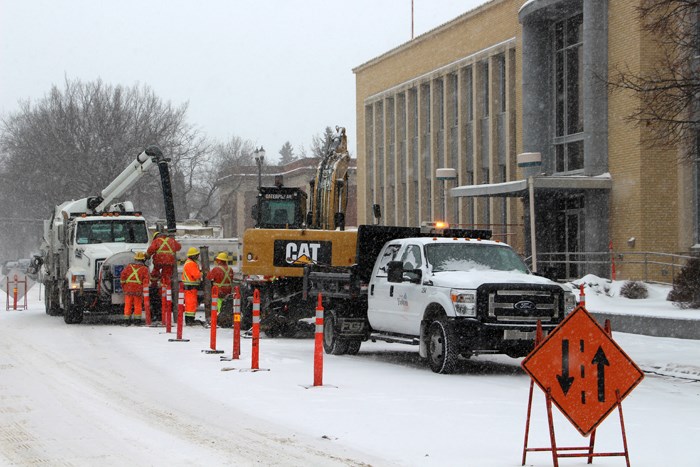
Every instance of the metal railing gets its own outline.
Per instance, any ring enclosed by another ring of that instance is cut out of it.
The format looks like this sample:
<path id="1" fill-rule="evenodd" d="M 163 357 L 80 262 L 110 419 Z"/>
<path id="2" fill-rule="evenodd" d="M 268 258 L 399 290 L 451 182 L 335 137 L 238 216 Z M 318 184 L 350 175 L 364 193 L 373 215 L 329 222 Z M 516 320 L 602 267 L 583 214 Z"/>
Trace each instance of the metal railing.
<path id="1" fill-rule="evenodd" d="M 594 274 L 611 278 L 623 278 L 627 280 L 639 280 L 672 285 L 677 275 L 689 260 L 699 256 L 691 254 L 677 254 L 653 252 L 608 251 L 606 252 L 545 252 L 537 254 L 538 272 L 554 276 L 559 280 L 568 280 L 580 278 L 587 274 Z M 531 267 L 532 257 L 528 257 L 524 260 Z"/>

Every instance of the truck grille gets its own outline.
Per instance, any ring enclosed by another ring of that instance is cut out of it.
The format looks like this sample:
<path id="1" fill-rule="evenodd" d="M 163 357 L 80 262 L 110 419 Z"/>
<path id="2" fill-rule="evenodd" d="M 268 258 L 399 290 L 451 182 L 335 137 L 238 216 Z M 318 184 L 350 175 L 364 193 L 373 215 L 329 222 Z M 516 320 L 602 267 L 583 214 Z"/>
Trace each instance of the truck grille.
<path id="1" fill-rule="evenodd" d="M 562 289 L 556 286 L 540 285 L 504 284 L 488 284 L 478 288 L 478 299 L 481 305 L 478 309 L 486 311 L 486 320 L 503 324 L 516 323 L 534 323 L 538 321 L 545 323 L 558 322 L 562 313 L 563 301 Z"/>

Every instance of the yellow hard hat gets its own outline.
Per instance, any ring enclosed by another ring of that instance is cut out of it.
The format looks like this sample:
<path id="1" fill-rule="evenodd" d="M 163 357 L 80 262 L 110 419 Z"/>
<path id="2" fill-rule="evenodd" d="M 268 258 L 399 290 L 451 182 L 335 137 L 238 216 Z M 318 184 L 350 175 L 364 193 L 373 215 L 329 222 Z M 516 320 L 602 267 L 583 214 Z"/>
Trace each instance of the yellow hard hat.
<path id="1" fill-rule="evenodd" d="M 142 251 L 137 251 L 134 256 L 134 260 L 140 261 L 144 261 L 146 258 L 146 256 L 144 252 Z"/>
<path id="2" fill-rule="evenodd" d="M 221 252 L 216 256 L 216 260 L 225 261 L 223 262 L 228 262 L 229 260 L 228 254 L 225 252 Z"/>
<path id="3" fill-rule="evenodd" d="M 187 252 L 187 257 L 189 257 L 196 256 L 200 254 L 200 250 L 198 248 L 194 247 L 190 247 Z"/>
<path id="4" fill-rule="evenodd" d="M 161 235 L 161 232 L 157 230 L 153 233 L 153 237 L 151 238 L 155 239 L 160 233 Z"/>

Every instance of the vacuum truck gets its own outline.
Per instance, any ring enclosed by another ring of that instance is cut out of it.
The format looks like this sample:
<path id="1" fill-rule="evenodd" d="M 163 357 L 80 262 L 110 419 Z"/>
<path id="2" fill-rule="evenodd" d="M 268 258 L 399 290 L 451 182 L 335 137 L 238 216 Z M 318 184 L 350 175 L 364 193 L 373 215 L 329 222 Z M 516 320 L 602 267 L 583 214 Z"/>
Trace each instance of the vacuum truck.
<path id="1" fill-rule="evenodd" d="M 124 299 L 119 278 L 122 268 L 133 259 L 134 252 L 147 250 L 150 238 L 146 220 L 130 201 L 114 202 L 123 195 L 156 163 L 159 169 L 164 199 L 168 231 L 175 232 L 175 217 L 169 171 L 169 161 L 157 146 L 150 146 L 144 151 L 98 195 L 64 202 L 56 206 L 50 219 L 45 220 L 40 260 L 43 264 L 42 281 L 45 287 L 45 303 L 47 315 L 62 315 L 67 324 L 81 323 L 85 315 L 122 315 Z"/>

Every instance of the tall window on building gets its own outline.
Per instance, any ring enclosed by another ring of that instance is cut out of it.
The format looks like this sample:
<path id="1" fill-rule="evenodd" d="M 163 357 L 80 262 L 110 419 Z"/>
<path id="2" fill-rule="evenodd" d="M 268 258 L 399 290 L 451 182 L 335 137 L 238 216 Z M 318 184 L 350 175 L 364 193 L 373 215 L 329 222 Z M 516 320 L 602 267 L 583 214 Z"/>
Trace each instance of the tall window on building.
<path id="1" fill-rule="evenodd" d="M 489 64 L 488 59 L 482 63 L 481 69 L 482 71 L 481 81 L 482 85 L 482 95 L 483 99 L 482 116 L 485 118 L 489 116 L 490 105 L 489 80 Z"/>
<path id="2" fill-rule="evenodd" d="M 582 13 L 555 23 L 553 32 L 554 48 L 555 122 L 555 172 L 569 172 L 583 169 L 583 134 L 584 128 L 582 99 L 583 61 L 582 38 L 583 34 Z"/>
<path id="3" fill-rule="evenodd" d="M 505 56 L 506 55 L 502 54 L 496 57 L 496 61 L 498 68 L 498 101 L 499 109 L 501 113 L 506 112 L 506 92 L 507 94 L 506 85 L 506 63 Z"/>
<path id="4" fill-rule="evenodd" d="M 444 143 L 445 117 L 445 110 L 444 101 L 445 87 L 443 78 L 434 80 L 434 95 L 435 103 L 434 108 L 436 113 L 435 118 L 437 127 L 436 131 L 437 135 L 437 162 L 439 166 L 444 167 L 446 163 Z"/>
<path id="5" fill-rule="evenodd" d="M 473 78 L 472 67 L 468 67 L 465 71 L 464 79 L 465 97 L 465 113 L 467 122 L 472 122 L 474 118 L 473 93 Z"/>

